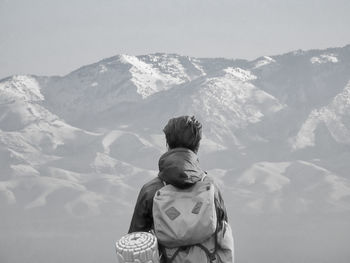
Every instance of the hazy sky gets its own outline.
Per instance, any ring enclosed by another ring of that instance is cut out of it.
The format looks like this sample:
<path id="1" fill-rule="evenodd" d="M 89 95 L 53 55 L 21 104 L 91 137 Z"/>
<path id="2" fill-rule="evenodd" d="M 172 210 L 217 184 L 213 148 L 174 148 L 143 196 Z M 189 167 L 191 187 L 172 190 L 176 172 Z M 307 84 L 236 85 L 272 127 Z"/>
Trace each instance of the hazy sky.
<path id="1" fill-rule="evenodd" d="M 350 0 L 345 0 L 0 0 L 0 78 L 15 74 L 63 75 L 85 64 L 92 63 L 104 58 L 123 53 L 136 55 L 158 52 L 167 52 L 202 57 L 223 57 L 252 59 L 261 55 L 279 54 L 293 50 L 343 46 L 350 43 Z"/>

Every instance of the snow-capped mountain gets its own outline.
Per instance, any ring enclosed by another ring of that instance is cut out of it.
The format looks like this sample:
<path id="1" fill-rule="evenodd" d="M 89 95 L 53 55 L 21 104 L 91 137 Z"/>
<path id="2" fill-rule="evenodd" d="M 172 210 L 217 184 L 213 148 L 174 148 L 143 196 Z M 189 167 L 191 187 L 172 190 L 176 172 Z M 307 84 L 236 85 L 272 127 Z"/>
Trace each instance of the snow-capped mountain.
<path id="1" fill-rule="evenodd" d="M 292 52 L 281 55 L 260 57 L 253 61 L 225 59 L 198 58 L 162 53 L 141 56 L 119 55 L 80 68 L 65 76 L 34 76 L 30 75 L 12 76 L 0 81 L 0 208 L 4 213 L 4 240 L 26 237 L 30 241 L 34 230 L 56 238 L 60 231 L 71 238 L 89 229 L 88 235 L 102 232 L 108 240 L 127 231 L 128 224 L 139 187 L 150 178 L 157 175 L 157 159 L 166 149 L 162 129 L 169 118 L 180 115 L 195 115 L 203 124 L 203 138 L 199 155 L 201 164 L 222 186 L 229 213 L 241 228 L 237 229 L 238 237 L 243 230 L 255 237 L 254 231 L 263 231 L 244 225 L 250 220 L 255 223 L 272 219 L 274 227 L 288 226 L 288 235 L 301 230 L 290 220 L 306 220 L 305 226 L 319 218 L 315 225 L 322 228 L 329 224 L 339 223 L 336 229 L 315 235 L 322 238 L 335 233 L 349 233 L 350 227 L 346 220 L 350 215 L 350 45 L 340 48 Z M 29 260 L 28 256 L 16 256 L 0 248 L 0 255 L 7 255 L 5 262 Z M 99 258 L 110 259 L 95 250 L 98 256 L 84 256 L 84 262 Z M 320 257 L 306 253 L 309 262 L 317 261 Z M 247 255 L 241 262 L 257 259 Z M 274 235 L 273 244 L 278 244 L 278 238 Z M 348 239 L 343 237 L 334 242 L 338 243 Z M 345 247 L 341 255 L 349 255 Z M 43 246 L 42 236 L 37 241 Z M 258 262 L 271 262 L 267 258 Z M 106 228 L 114 228 L 111 234 Z M 53 262 L 60 262 L 58 256 Z M 332 260 L 323 258 L 325 263 Z M 34 261 L 42 262 L 43 258 Z"/>

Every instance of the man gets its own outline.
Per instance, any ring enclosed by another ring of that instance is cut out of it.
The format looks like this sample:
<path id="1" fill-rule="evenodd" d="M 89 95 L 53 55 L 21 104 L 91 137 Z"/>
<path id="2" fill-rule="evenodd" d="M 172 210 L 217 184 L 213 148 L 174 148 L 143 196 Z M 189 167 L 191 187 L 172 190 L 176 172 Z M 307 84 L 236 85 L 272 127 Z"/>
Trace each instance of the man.
<path id="1" fill-rule="evenodd" d="M 222 262 L 229 263 L 233 262 L 233 241 L 231 229 L 228 223 L 227 214 L 220 191 L 211 178 L 209 178 L 199 165 L 197 154 L 202 136 L 202 125 L 195 117 L 183 116 L 170 119 L 163 131 L 165 133 L 168 151 L 160 157 L 159 164 L 159 172 L 158 176 L 143 186 L 139 194 L 128 233 L 140 231 L 146 232 L 154 230 L 154 217 L 152 211 L 155 194 L 166 185 L 171 185 L 178 189 L 189 189 L 197 183 L 202 181 L 207 180 L 214 185 L 214 194 L 215 208 L 217 219 L 217 224 L 215 233 L 209 238 L 198 245 L 199 249 L 194 246 L 186 246 L 180 249 L 166 249 L 159 241 L 160 250 L 163 255 L 163 262 Z M 206 261 L 199 259 L 200 254 L 195 250 L 206 250 L 202 257 L 207 257 Z M 169 261 L 169 254 L 171 259 Z"/>

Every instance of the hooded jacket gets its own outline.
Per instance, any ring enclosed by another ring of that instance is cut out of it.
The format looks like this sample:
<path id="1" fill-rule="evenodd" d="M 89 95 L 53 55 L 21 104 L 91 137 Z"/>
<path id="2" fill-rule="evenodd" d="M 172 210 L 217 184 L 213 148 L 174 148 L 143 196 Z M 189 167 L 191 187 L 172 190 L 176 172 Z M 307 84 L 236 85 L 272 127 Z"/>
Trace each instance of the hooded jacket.
<path id="1" fill-rule="evenodd" d="M 152 214 L 153 198 L 156 192 L 166 184 L 170 184 L 178 188 L 187 188 L 200 181 L 205 174 L 205 172 L 200 168 L 198 159 L 196 154 L 190 150 L 185 148 L 177 148 L 170 150 L 161 156 L 159 160 L 159 175 L 144 185 L 140 191 L 135 207 L 129 230 L 129 233 L 133 232 L 142 231 L 149 232 L 153 227 L 153 218 Z M 217 208 L 219 222 L 223 221 L 223 220 L 227 222 L 227 214 L 221 194 L 214 182 L 215 190 L 215 200 Z M 209 177 L 210 180 L 213 180 Z"/>
<path id="2" fill-rule="evenodd" d="M 175 148 L 162 155 L 159 160 L 159 175 L 144 185 L 140 191 L 135 207 L 129 230 L 129 233 L 141 231 L 147 232 L 153 229 L 153 218 L 152 214 L 153 200 L 155 193 L 166 184 L 170 184 L 178 188 L 186 189 L 202 179 L 202 177 L 206 174 L 200 167 L 197 155 L 192 151 L 186 148 Z M 211 180 L 215 188 L 215 204 L 217 209 L 218 225 L 218 232 L 221 232 L 222 236 L 218 236 L 219 240 L 224 238 L 226 230 L 232 232 L 228 224 L 227 214 L 221 194 L 217 186 L 211 178 L 207 176 L 208 180 Z M 231 258 L 220 262 L 233 262 L 233 245 L 232 234 L 228 233 L 229 240 L 225 243 L 229 244 L 226 249 L 229 255 L 221 257 Z"/>

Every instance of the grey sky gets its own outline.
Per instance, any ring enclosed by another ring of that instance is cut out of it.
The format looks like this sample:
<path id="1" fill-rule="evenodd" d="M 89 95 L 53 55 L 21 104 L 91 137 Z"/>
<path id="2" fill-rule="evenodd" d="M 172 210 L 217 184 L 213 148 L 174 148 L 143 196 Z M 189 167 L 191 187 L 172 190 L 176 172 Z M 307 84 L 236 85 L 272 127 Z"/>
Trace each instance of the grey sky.
<path id="1" fill-rule="evenodd" d="M 15 74 L 27 74 L 50 75 L 65 74 L 83 65 L 118 54 L 125 53 L 134 55 L 158 52 L 168 52 L 200 57 L 223 57 L 252 59 L 261 55 L 277 54 L 297 49 L 306 49 L 342 46 L 350 43 L 350 0 L 344 0 L 54 0 L 0 0 L 0 78 Z"/>

